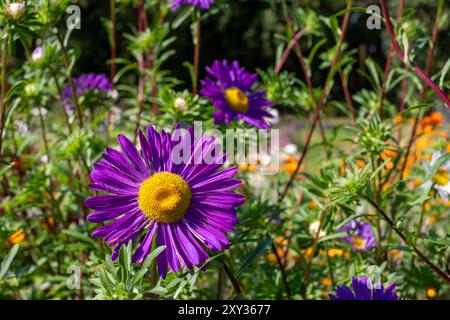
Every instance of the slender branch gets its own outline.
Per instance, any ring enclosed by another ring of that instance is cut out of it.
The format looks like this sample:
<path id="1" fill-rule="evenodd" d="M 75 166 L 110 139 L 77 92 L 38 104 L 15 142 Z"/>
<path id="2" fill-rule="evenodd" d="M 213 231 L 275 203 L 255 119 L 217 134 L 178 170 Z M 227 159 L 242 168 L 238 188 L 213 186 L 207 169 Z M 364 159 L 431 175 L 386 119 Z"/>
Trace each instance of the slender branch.
<path id="1" fill-rule="evenodd" d="M 138 58 L 139 79 L 138 82 L 138 91 L 137 102 L 138 112 L 136 118 L 135 131 L 134 129 L 135 136 L 134 140 L 136 141 L 138 135 L 138 131 L 144 106 L 145 84 L 145 77 L 146 79 L 145 70 L 145 62 L 146 58 L 143 52 Z M 143 0 L 139 0 L 138 5 L 138 32 L 143 32 L 145 29 L 147 24 L 146 17 Z"/>
<path id="2" fill-rule="evenodd" d="M 237 279 L 233 273 L 233 272 L 225 262 L 222 257 L 218 257 L 218 260 L 222 263 L 223 267 L 223 268 L 229 279 L 233 287 L 236 292 L 236 294 L 243 294 L 243 291 L 238 279 Z"/>
<path id="3" fill-rule="evenodd" d="M 194 50 L 194 68 L 193 73 L 194 71 L 193 80 L 193 93 L 196 94 L 198 93 L 199 69 L 200 59 L 201 33 L 201 18 L 200 11 L 197 11 L 196 14 L 195 29 L 196 27 L 194 45 L 195 45 Z"/>
<path id="4" fill-rule="evenodd" d="M 408 237 L 399 229 L 395 223 L 379 205 L 372 200 L 368 198 L 363 198 L 375 208 L 382 217 L 407 245 L 409 245 Z M 434 272 L 447 282 L 450 283 L 450 276 L 443 271 L 432 262 L 412 243 L 410 246 L 420 259 Z"/>
<path id="5" fill-rule="evenodd" d="M 311 73 L 308 67 L 305 62 L 305 61 L 299 41 L 294 41 L 295 48 L 295 52 L 298 58 L 300 66 L 304 75 L 307 86 L 310 94 L 316 108 L 319 102 L 318 102 L 315 96 L 311 77 Z M 288 8 L 285 0 L 281 0 L 283 14 L 288 28 L 288 32 L 291 34 L 295 34 L 294 27 L 292 21 L 288 12 Z M 325 132 L 320 114 L 319 115 L 318 124 L 322 138 L 324 150 L 328 159 L 331 155 L 329 151 L 326 137 Z"/>
<path id="6" fill-rule="evenodd" d="M 62 89 L 60 85 L 57 77 L 55 72 L 54 71 L 50 66 L 49 68 L 51 75 L 52 73 L 52 78 L 53 78 L 58 92 L 58 96 L 61 104 L 62 109 L 64 113 L 66 122 L 69 132 L 70 133 L 72 133 L 72 127 L 70 121 L 69 116 L 66 109 L 64 105 L 64 99 L 62 95 Z"/>
<path id="7" fill-rule="evenodd" d="M 313 240 L 311 246 L 311 254 L 308 258 L 305 274 L 301 288 L 301 293 L 304 298 L 306 298 L 306 293 L 310 278 L 311 277 L 312 263 L 314 256 L 318 243 L 320 236 L 320 232 L 322 228 L 323 224 L 326 214 L 326 210 L 322 210 L 319 221 L 319 225 L 315 234 L 314 235 Z"/>
<path id="8" fill-rule="evenodd" d="M 282 69 L 291 51 L 291 50 L 298 42 L 305 33 L 307 29 L 307 25 L 298 32 L 295 35 L 290 41 L 288 45 L 285 49 L 283 53 L 274 70 L 275 74 L 278 75 Z"/>
<path id="9" fill-rule="evenodd" d="M 395 49 L 391 44 L 388 54 L 384 72 L 384 80 L 382 84 L 379 101 L 379 113 L 381 117 L 383 113 L 383 107 L 384 99 L 386 88 L 386 81 L 389 75 L 392 63 L 392 59 L 395 53 Z M 397 13 L 397 21 L 399 21 L 403 12 L 404 8 L 404 0 L 400 0 L 399 3 Z"/>
<path id="10" fill-rule="evenodd" d="M 428 52 L 426 70 L 426 75 L 430 74 L 433 61 L 434 52 L 437 45 L 438 40 L 439 24 L 439 19 L 441 12 L 441 7 L 438 5 L 435 18 L 432 37 L 432 42 Z M 419 109 L 416 115 L 414 122 L 413 127 L 408 144 L 406 151 L 405 158 L 401 170 L 401 178 L 404 174 L 407 166 L 408 159 L 410 155 L 412 146 L 416 138 L 416 134 L 420 118 L 421 113 Z M 426 90 L 426 86 L 423 86 L 419 99 L 420 103 L 424 101 Z"/>
<path id="11" fill-rule="evenodd" d="M 7 104 L 6 98 L 7 92 L 7 85 L 8 87 L 7 78 L 7 71 L 8 49 L 8 41 L 9 37 L 7 35 L 4 40 L 3 50 L 1 60 L 2 65 L 1 78 L 1 82 L 0 105 L 0 156 L 4 155 L 2 154 L 3 139 L 3 133 L 5 125 L 5 120 Z M 3 31 L 6 35 L 7 30 Z"/>
<path id="12" fill-rule="evenodd" d="M 351 113 L 352 119 L 355 124 L 356 120 L 356 114 L 352 99 L 348 86 L 348 79 L 346 79 L 344 74 L 341 70 L 341 72 L 339 72 L 343 90 L 344 94 L 345 101 L 349 108 Z"/>
<path id="13" fill-rule="evenodd" d="M 387 7 L 386 0 L 380 0 L 381 5 L 386 27 L 388 33 L 393 47 L 398 56 L 402 61 L 405 65 L 411 65 L 416 74 L 425 82 L 425 84 L 435 91 L 435 92 L 447 106 L 450 109 L 450 100 L 447 96 L 443 90 L 438 87 L 425 72 L 411 62 L 407 62 L 407 57 L 401 48 L 396 39 L 396 35 L 391 22 L 389 12 Z"/>
<path id="14" fill-rule="evenodd" d="M 281 272 L 282 277 L 286 293 L 289 300 L 292 300 L 291 291 L 283 264 L 276 248 L 274 243 L 272 241 L 271 247 L 274 254 L 276 258 L 279 268 Z"/>
<path id="15" fill-rule="evenodd" d="M 110 0 L 110 13 L 111 27 L 110 34 L 110 53 L 111 57 L 110 72 L 110 82 L 114 87 L 114 80 L 116 73 L 116 58 L 117 54 L 116 41 L 116 0 Z M 112 118 L 111 120 L 112 115 L 110 110 L 108 110 L 106 118 L 106 142 L 108 145 L 110 138 L 110 130 L 111 124 Z"/>
<path id="16" fill-rule="evenodd" d="M 305 145 L 303 149 L 302 154 L 297 164 L 296 168 L 285 186 L 283 191 L 278 200 L 278 205 L 282 202 L 286 196 L 302 164 L 305 159 L 307 153 L 311 142 L 313 133 L 317 124 L 320 119 L 320 113 L 325 102 L 325 99 L 329 91 L 329 86 L 332 78 L 331 76 L 335 70 L 337 64 L 340 58 L 342 46 L 344 42 L 351 13 L 347 10 L 344 17 L 341 29 L 341 33 L 338 42 L 336 52 L 332 61 L 328 76 L 324 86 L 322 92 L 320 99 L 316 107 L 315 114 L 315 118 L 306 139 Z M 347 9 L 351 8 L 352 4 L 352 0 L 347 3 Z"/>
<path id="17" fill-rule="evenodd" d="M 76 92 L 76 88 L 72 77 L 70 67 L 68 54 L 64 44 L 64 42 L 59 33 L 56 33 L 56 36 L 60 45 L 63 55 L 63 59 L 66 71 L 66 74 L 73 99 L 75 104 L 76 110 L 77 115 L 80 128 L 83 128 L 83 120 L 81 108 L 79 103 L 78 96 Z"/>

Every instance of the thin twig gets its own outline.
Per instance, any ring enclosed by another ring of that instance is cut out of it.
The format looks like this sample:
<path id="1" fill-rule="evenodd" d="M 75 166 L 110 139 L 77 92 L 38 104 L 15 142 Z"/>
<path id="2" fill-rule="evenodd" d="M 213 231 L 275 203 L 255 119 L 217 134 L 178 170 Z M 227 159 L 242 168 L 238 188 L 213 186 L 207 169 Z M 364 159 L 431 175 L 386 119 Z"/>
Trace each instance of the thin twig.
<path id="1" fill-rule="evenodd" d="M 383 218 L 405 243 L 407 246 L 409 243 L 407 236 L 399 229 L 395 223 L 379 205 L 372 200 L 368 198 L 363 198 L 370 204 L 374 207 Z M 434 272 L 442 278 L 447 282 L 450 283 L 450 276 L 443 271 L 432 262 L 412 243 L 410 246 L 420 259 Z"/>
<path id="2" fill-rule="evenodd" d="M 233 272 L 221 257 L 220 257 L 216 259 L 222 263 L 223 267 L 223 268 L 229 279 L 237 295 L 238 294 L 243 294 L 243 291 L 238 279 L 237 279 L 233 273 Z"/>
<path id="3" fill-rule="evenodd" d="M 284 285 L 287 296 L 290 301 L 292 299 L 291 292 L 291 291 L 283 264 L 276 248 L 274 243 L 272 241 L 271 247 L 273 252 L 275 256 L 280 270 Z"/>
<path id="4" fill-rule="evenodd" d="M 309 148 L 312 138 L 313 133 L 318 122 L 320 118 L 320 113 L 325 102 L 325 99 L 328 93 L 332 74 L 340 58 L 341 51 L 344 41 L 346 34 L 350 16 L 351 14 L 349 10 L 344 15 L 343 23 L 342 24 L 340 38 L 339 38 L 336 52 L 332 62 L 328 76 L 324 86 L 322 92 L 319 102 L 316 107 L 315 114 L 315 118 L 308 134 L 305 145 L 303 149 L 302 154 L 297 164 L 296 168 L 285 186 L 283 191 L 278 200 L 278 205 L 282 202 L 286 196 L 305 158 Z M 347 3 L 347 9 L 351 8 L 352 4 L 352 0 Z"/>
<path id="5" fill-rule="evenodd" d="M 66 74 L 71 92 L 71 94 L 75 104 L 76 110 L 77 115 L 80 128 L 83 128 L 83 120 L 81 108 L 79 103 L 78 96 L 76 92 L 76 88 L 72 77 L 71 72 L 68 54 L 64 44 L 64 40 L 61 37 L 59 33 L 56 33 L 56 36 L 60 45 L 63 55 L 63 59 L 66 71 Z"/>
<path id="6" fill-rule="evenodd" d="M 416 74 L 436 93 L 447 106 L 450 109 L 450 100 L 442 89 L 439 88 L 424 71 L 412 63 L 407 61 L 408 58 L 403 51 L 398 43 L 396 39 L 396 35 L 391 22 L 386 0 L 380 0 L 381 5 L 385 23 L 387 31 L 391 41 L 391 43 L 394 48 L 397 55 L 401 60 L 405 64 L 412 67 Z"/>
<path id="7" fill-rule="evenodd" d="M 7 35 L 4 39 L 4 43 L 1 61 L 2 65 L 1 76 L 1 82 L 0 105 L 0 156 L 4 155 L 2 154 L 3 139 L 3 133 L 5 125 L 5 120 L 7 104 L 6 98 L 7 92 L 7 85 L 8 87 L 7 78 L 7 71 L 8 49 L 8 41 L 9 37 Z M 5 35 L 7 32 L 7 28 L 4 31 Z"/>
<path id="8" fill-rule="evenodd" d="M 201 33 L 201 18 L 200 11 L 197 10 L 195 14 L 195 28 L 194 53 L 194 64 L 193 69 L 194 67 L 193 73 L 194 71 L 193 80 L 193 93 L 196 94 L 198 93 L 199 69 L 200 59 Z"/>

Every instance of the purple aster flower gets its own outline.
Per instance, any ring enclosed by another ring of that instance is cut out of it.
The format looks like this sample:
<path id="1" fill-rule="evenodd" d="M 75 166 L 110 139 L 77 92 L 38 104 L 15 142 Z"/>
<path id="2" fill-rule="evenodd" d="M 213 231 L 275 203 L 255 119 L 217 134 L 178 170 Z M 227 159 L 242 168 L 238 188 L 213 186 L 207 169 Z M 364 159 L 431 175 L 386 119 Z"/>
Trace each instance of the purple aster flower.
<path id="1" fill-rule="evenodd" d="M 341 240 L 350 244 L 355 251 L 367 251 L 374 248 L 376 245 L 376 240 L 370 224 L 353 219 L 346 225 L 338 230 L 341 232 L 347 232 L 348 236 L 341 238 Z"/>
<path id="2" fill-rule="evenodd" d="M 201 9 L 207 10 L 209 9 L 211 5 L 216 0 L 170 0 L 170 1 L 172 5 L 170 9 L 174 11 L 183 5 L 191 5 L 195 7 L 197 7 Z"/>
<path id="3" fill-rule="evenodd" d="M 86 205 L 94 210 L 88 217 L 88 221 L 98 223 L 115 219 L 115 221 L 99 228 L 93 233 L 93 237 L 103 237 L 110 247 L 116 247 L 111 258 L 116 259 L 122 245 L 134 240 L 141 243 L 133 255 L 133 261 L 140 264 L 150 252 L 154 237 L 158 246 L 166 245 L 166 249 L 157 257 L 159 273 L 162 277 L 166 276 L 168 267 L 175 272 L 200 265 L 207 259 L 208 255 L 204 248 L 220 251 L 228 247 L 229 241 L 225 233 L 234 231 L 234 227 L 237 223 L 236 208 L 244 202 L 243 195 L 231 191 L 241 185 L 241 180 L 233 178 L 238 168 L 234 167 L 219 171 L 227 156 L 220 152 L 220 145 L 214 142 L 214 138 L 208 138 L 203 135 L 196 137 L 192 126 L 184 135 L 178 125 L 172 134 L 162 130 L 160 134 L 151 126 L 147 126 L 146 135 L 139 129 L 140 152 L 124 135 L 119 135 L 118 139 L 122 152 L 108 147 L 101 160 L 95 164 L 91 177 L 94 182 L 88 185 L 93 190 L 109 193 L 92 197 L 85 201 Z M 177 158 L 177 153 L 183 157 L 183 161 Z"/>
<path id="4" fill-rule="evenodd" d="M 265 90 L 255 91 L 251 90 L 258 78 L 258 74 L 253 74 L 247 73 L 245 68 L 239 66 L 238 61 L 229 62 L 225 60 L 223 61 L 215 61 L 211 67 L 207 67 L 206 70 L 212 77 L 207 77 L 201 81 L 203 89 L 199 92 L 204 96 L 212 100 L 217 111 L 214 116 L 216 124 L 223 123 L 229 124 L 233 120 L 237 120 L 241 119 L 254 126 L 265 129 L 269 128 L 270 125 L 267 120 L 273 118 L 272 114 L 265 109 L 271 107 L 273 103 L 265 99 Z"/>
<path id="5" fill-rule="evenodd" d="M 371 285 L 370 281 L 365 277 L 358 278 L 352 277 L 352 286 L 353 290 L 347 286 L 344 285 L 337 288 L 335 295 L 329 294 L 330 300 L 398 300 L 399 298 L 395 292 L 396 283 L 390 284 L 385 290 L 381 282 L 376 286 Z"/>
<path id="6" fill-rule="evenodd" d="M 91 73 L 89 74 L 83 75 L 73 80 L 75 85 L 76 91 L 77 96 L 80 96 L 89 90 L 96 91 L 101 93 L 105 93 L 109 91 L 113 88 L 112 84 L 106 75 L 102 74 L 97 74 Z M 67 84 L 63 90 L 62 96 L 65 102 L 66 109 L 71 110 L 70 100 L 73 98 L 70 86 Z"/>

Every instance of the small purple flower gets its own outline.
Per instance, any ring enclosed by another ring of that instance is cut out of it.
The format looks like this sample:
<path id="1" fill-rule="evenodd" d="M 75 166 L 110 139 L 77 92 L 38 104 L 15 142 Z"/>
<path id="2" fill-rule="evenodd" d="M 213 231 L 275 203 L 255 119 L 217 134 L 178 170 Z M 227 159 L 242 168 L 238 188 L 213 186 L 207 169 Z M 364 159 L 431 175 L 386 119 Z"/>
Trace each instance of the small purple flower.
<path id="1" fill-rule="evenodd" d="M 174 11 L 183 5 L 189 5 L 200 8 L 200 9 L 207 10 L 209 9 L 211 5 L 216 0 L 170 0 L 170 1 L 172 5 L 170 9 Z"/>
<path id="2" fill-rule="evenodd" d="M 103 74 L 99 74 L 89 73 L 91 74 L 83 75 L 74 79 L 74 83 L 76 90 L 77 96 L 80 96 L 89 90 L 96 91 L 102 93 L 106 93 L 110 91 L 113 87 L 107 76 Z M 67 84 L 63 90 L 62 96 L 65 102 L 66 109 L 71 110 L 70 100 L 73 100 L 71 89 Z"/>
<path id="3" fill-rule="evenodd" d="M 209 257 L 205 249 L 220 251 L 228 247 L 229 243 L 226 233 L 234 231 L 234 227 L 237 223 L 236 208 L 244 202 L 244 195 L 231 191 L 241 185 L 241 181 L 233 177 L 237 171 L 237 166 L 221 170 L 220 166 L 226 159 L 226 155 L 220 152 L 214 138 L 201 135 L 197 138 L 192 126 L 185 134 L 177 126 L 172 134 L 162 130 L 160 134 L 151 126 L 147 126 L 146 135 L 139 129 L 140 152 L 124 135 L 119 135 L 118 140 L 122 152 L 108 147 L 101 160 L 94 165 L 89 186 L 93 190 L 108 193 L 91 197 L 85 201 L 86 205 L 94 210 L 88 217 L 88 221 L 98 223 L 110 220 L 114 221 L 99 228 L 93 233 L 93 237 L 103 237 L 110 247 L 116 247 L 111 257 L 116 260 L 121 246 L 132 240 L 140 243 L 133 256 L 133 262 L 141 263 L 151 251 L 155 239 L 157 246 L 167 246 L 157 258 L 159 272 L 162 277 L 166 277 L 168 266 L 173 272 L 200 265 Z M 177 159 L 181 149 L 184 159 Z"/>
<path id="4" fill-rule="evenodd" d="M 346 225 L 338 230 L 341 232 L 347 232 L 348 236 L 341 238 L 341 240 L 350 244 L 355 251 L 367 251 L 374 248 L 376 245 L 376 240 L 370 224 L 353 219 Z"/>
<path id="5" fill-rule="evenodd" d="M 330 300 L 398 300 L 399 298 L 395 292 L 396 283 L 390 284 L 385 290 L 381 282 L 373 288 L 370 282 L 366 277 L 362 277 L 358 278 L 352 277 L 352 286 L 353 290 L 347 286 L 344 285 L 337 288 L 335 295 L 329 294 Z"/>
<path id="6" fill-rule="evenodd" d="M 270 128 L 270 124 L 267 120 L 275 117 L 266 109 L 273 106 L 272 102 L 265 99 L 266 91 L 262 90 L 256 91 L 251 90 L 258 78 L 258 74 L 249 74 L 244 67 L 241 67 L 237 61 L 230 63 L 226 60 L 214 62 L 211 67 L 207 67 L 206 70 L 212 77 L 206 77 L 201 83 L 203 88 L 200 92 L 202 95 L 212 100 L 217 111 L 214 115 L 216 124 L 223 123 L 230 124 L 232 120 L 242 120 L 256 127 L 264 129 Z"/>

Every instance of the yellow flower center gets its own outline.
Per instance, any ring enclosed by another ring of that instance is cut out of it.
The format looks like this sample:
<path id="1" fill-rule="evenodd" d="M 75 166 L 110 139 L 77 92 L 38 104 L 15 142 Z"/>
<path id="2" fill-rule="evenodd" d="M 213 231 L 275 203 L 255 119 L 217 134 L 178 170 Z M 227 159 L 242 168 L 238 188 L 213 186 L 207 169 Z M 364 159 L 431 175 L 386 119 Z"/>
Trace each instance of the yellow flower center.
<path id="1" fill-rule="evenodd" d="M 192 195 L 190 187 L 186 181 L 182 178 L 179 175 L 167 172 L 162 172 L 154 174 L 143 182 L 140 187 L 138 197 L 138 204 L 143 213 L 150 219 L 158 222 L 167 224 L 177 222 L 184 217 L 190 205 Z"/>
<path id="2" fill-rule="evenodd" d="M 443 167 L 440 167 L 436 173 L 432 178 L 432 181 L 441 186 L 444 186 L 448 184 L 450 180 L 450 175 L 448 171 Z"/>
<path id="3" fill-rule="evenodd" d="M 365 246 L 365 240 L 359 237 L 354 237 L 352 240 L 354 244 L 357 249 L 363 249 Z"/>
<path id="4" fill-rule="evenodd" d="M 249 100 L 247 96 L 244 92 L 239 89 L 235 87 L 232 87 L 225 90 L 225 98 L 230 108 L 234 111 L 241 113 L 245 113 L 248 111 L 249 107 Z"/>

